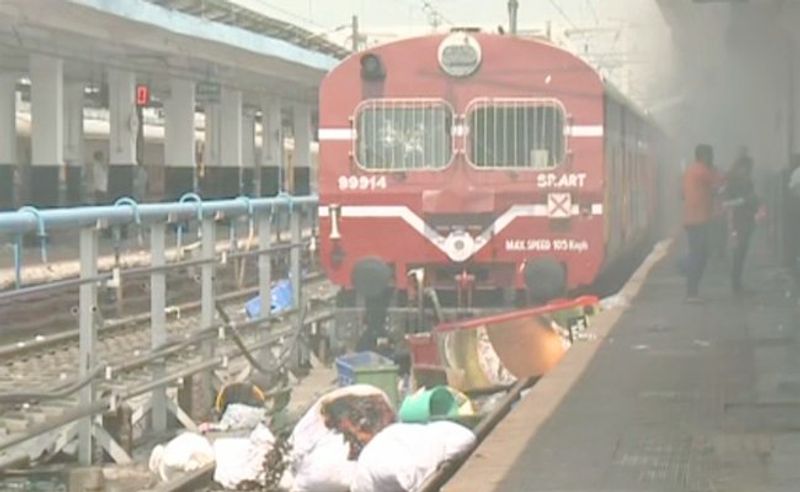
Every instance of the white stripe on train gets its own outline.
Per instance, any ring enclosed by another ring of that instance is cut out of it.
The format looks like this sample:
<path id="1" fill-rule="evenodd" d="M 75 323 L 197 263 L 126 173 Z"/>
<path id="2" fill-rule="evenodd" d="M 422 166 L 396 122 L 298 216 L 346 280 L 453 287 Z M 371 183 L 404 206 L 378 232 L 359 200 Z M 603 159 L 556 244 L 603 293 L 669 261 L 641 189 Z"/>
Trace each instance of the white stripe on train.
<path id="1" fill-rule="evenodd" d="M 464 257 L 459 255 L 463 252 L 451 251 L 452 241 L 447 241 L 447 237 L 442 236 L 433 228 L 427 225 L 424 220 L 406 206 L 360 205 L 345 205 L 340 208 L 339 217 L 344 218 L 394 218 L 403 220 L 412 228 L 455 261 L 464 261 Z M 546 205 L 540 204 L 527 204 L 523 205 L 514 205 L 496 219 L 494 223 L 479 235 L 475 237 L 471 252 L 467 257 L 474 255 L 488 243 L 492 236 L 499 234 L 517 218 L 530 217 L 548 217 L 549 213 Z M 603 214 L 603 203 L 596 203 L 591 205 L 591 214 L 598 216 Z M 319 217 L 330 217 L 330 206 L 319 206 Z M 580 215 L 579 205 L 571 205 L 571 212 L 573 216 Z"/>
<path id="2" fill-rule="evenodd" d="M 604 136 L 604 129 L 603 125 L 575 125 L 565 127 L 564 135 L 574 138 L 598 138 Z M 319 141 L 350 141 L 355 140 L 357 134 L 354 128 L 320 128 L 318 134 Z M 453 132 L 454 136 L 464 136 L 467 132 L 467 127 L 459 125 L 454 127 Z"/>

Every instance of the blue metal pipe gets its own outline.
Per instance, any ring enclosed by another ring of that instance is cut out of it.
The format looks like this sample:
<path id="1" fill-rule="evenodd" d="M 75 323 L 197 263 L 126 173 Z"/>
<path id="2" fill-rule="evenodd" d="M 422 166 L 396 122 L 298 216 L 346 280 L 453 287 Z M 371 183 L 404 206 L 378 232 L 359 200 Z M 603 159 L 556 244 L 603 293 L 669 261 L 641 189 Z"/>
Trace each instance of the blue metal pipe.
<path id="1" fill-rule="evenodd" d="M 38 218 L 29 211 L 0 212 L 0 235 L 16 235 L 35 231 L 72 229 L 95 226 L 99 223 L 107 226 L 137 223 L 137 215 L 141 223 L 164 221 L 195 220 L 200 216 L 213 219 L 218 213 L 228 217 L 243 216 L 281 209 L 291 210 L 296 206 L 315 206 L 318 202 L 318 196 L 289 196 L 283 193 L 281 196 L 266 198 L 253 198 L 248 201 L 238 198 L 227 200 L 217 200 L 203 201 L 200 208 L 197 202 L 180 202 L 140 204 L 136 207 L 128 206 L 94 206 L 38 210 Z"/>

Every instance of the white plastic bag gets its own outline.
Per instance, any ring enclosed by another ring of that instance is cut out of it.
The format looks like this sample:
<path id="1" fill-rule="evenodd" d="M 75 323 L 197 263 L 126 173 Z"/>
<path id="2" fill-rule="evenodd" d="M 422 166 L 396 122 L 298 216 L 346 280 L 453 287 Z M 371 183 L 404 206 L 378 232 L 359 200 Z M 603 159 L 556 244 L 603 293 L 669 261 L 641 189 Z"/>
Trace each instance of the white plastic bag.
<path id="1" fill-rule="evenodd" d="M 169 481 L 180 473 L 193 471 L 214 462 L 214 451 L 207 439 L 199 435 L 191 433 L 184 433 L 174 438 L 166 445 L 157 445 L 150 454 L 149 467 L 152 472 L 158 474 L 163 481 Z"/>
<path id="2" fill-rule="evenodd" d="M 419 424 L 393 424 L 377 434 L 363 450 L 359 457 L 355 474 L 351 484 L 351 492 L 403 492 L 416 491 L 441 463 L 469 450 L 475 444 L 475 436 L 470 430 L 458 424 L 443 421 L 423 425 Z"/>
<path id="3" fill-rule="evenodd" d="M 261 482 L 265 479 L 264 460 L 267 453 L 274 447 L 275 439 L 273 435 L 266 426 L 259 424 L 253 431 L 248 438 L 227 438 L 217 439 L 214 443 L 214 451 L 216 462 L 214 481 L 226 488 L 233 489 L 237 487 L 240 482 L 251 481 Z"/>
<path id="4" fill-rule="evenodd" d="M 292 492 L 348 492 L 356 467 L 356 461 L 348 461 L 349 445 L 341 434 L 329 431 L 326 435 L 322 437 L 311 452 L 306 456 L 302 465 L 293 478 Z"/>
<path id="5" fill-rule="evenodd" d="M 391 406 L 385 393 L 379 389 L 368 385 L 354 385 L 335 390 L 318 399 L 295 426 L 290 439 L 291 449 L 291 465 L 290 472 L 293 477 L 292 492 L 347 492 L 355 469 L 355 461 L 348 460 L 350 453 L 350 445 L 342 434 L 336 430 L 327 428 L 322 410 L 326 404 L 345 396 L 359 396 L 372 397 L 379 395 Z"/>
<path id="6" fill-rule="evenodd" d="M 334 390 L 319 398 L 297 423 L 292 433 L 290 440 L 292 447 L 292 462 L 300 461 L 313 450 L 319 440 L 327 435 L 329 431 L 325 424 L 321 411 L 325 403 L 347 395 L 369 396 L 376 395 L 382 395 L 388 404 L 389 400 L 384 392 L 377 388 L 369 385 L 353 385 Z"/>
<path id="7" fill-rule="evenodd" d="M 233 403 L 228 405 L 220 421 L 219 426 L 221 430 L 226 431 L 231 430 L 254 429 L 260 423 L 266 419 L 266 409 L 262 407 L 255 407 L 248 405 L 237 403 Z"/>

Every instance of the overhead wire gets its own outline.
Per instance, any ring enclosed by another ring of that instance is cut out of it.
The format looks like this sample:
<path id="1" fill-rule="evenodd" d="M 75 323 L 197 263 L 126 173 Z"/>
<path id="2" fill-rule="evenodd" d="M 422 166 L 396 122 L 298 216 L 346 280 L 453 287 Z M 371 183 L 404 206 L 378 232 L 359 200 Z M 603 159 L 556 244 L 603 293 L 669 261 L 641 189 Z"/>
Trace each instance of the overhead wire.
<path id="1" fill-rule="evenodd" d="M 328 27 L 316 22 L 313 18 L 306 16 L 302 15 L 282 7 L 276 5 L 272 3 L 265 0 L 254 0 L 259 4 L 265 7 L 274 11 L 285 15 L 293 18 L 297 20 L 301 20 L 315 26 L 316 27 L 324 29 Z"/>
<path id="2" fill-rule="evenodd" d="M 549 2 L 553 8 L 555 8 L 561 16 L 573 29 L 577 29 L 577 26 L 572 20 L 566 13 L 562 7 L 554 0 L 549 0 Z"/>
<path id="3" fill-rule="evenodd" d="M 597 10 L 594 5 L 593 0 L 586 0 L 586 3 L 589 8 L 592 15 L 595 21 L 595 24 L 599 26 L 600 22 Z"/>

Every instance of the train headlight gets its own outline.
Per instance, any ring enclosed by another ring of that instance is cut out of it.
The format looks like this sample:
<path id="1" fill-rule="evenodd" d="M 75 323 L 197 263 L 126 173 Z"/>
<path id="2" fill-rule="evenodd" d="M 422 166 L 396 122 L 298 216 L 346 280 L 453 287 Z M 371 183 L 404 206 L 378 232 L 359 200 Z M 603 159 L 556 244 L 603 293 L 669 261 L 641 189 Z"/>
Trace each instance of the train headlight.
<path id="1" fill-rule="evenodd" d="M 471 257 L 475 250 L 475 240 L 466 231 L 455 231 L 448 235 L 444 242 L 444 249 L 451 260 L 458 262 L 462 262 Z"/>
<path id="2" fill-rule="evenodd" d="M 375 81 L 384 80 L 386 76 L 386 72 L 380 57 L 371 53 L 361 56 L 361 77 L 365 80 Z"/>

